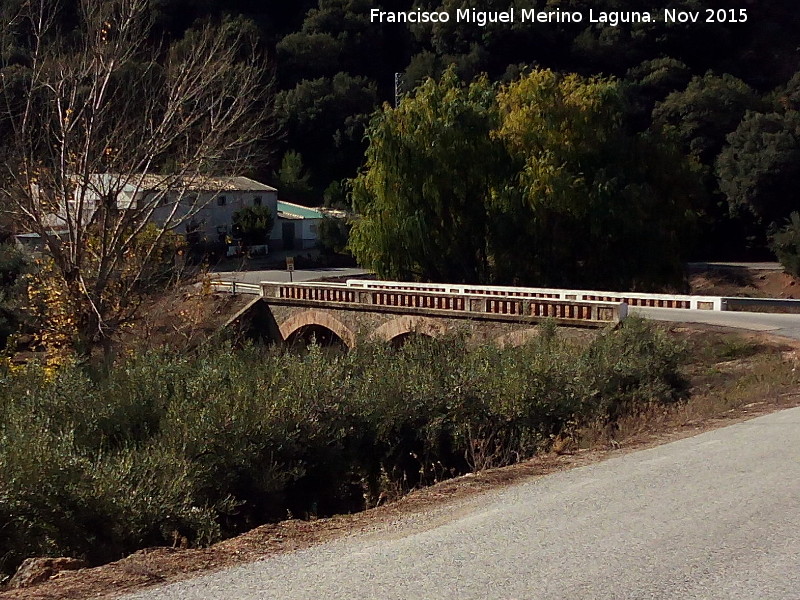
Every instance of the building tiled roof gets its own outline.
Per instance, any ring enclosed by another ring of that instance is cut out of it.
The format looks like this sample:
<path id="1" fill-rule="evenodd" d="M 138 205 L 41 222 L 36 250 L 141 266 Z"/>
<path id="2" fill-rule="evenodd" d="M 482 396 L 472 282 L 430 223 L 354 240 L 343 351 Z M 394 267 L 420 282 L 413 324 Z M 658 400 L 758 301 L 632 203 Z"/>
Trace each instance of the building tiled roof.
<path id="1" fill-rule="evenodd" d="M 230 185 L 228 189 L 238 191 L 253 191 L 276 192 L 276 188 L 267 185 L 247 177 L 240 176 L 238 177 L 215 178 L 210 181 L 214 182 L 218 182 L 222 185 Z"/>
<path id="2" fill-rule="evenodd" d="M 247 177 L 240 176 L 234 177 L 214 177 L 199 175 L 180 179 L 167 175 L 149 174 L 141 176 L 133 174 L 123 176 L 109 173 L 92 175 L 93 184 L 102 190 L 122 187 L 122 191 L 153 190 L 163 190 L 167 188 L 178 188 L 185 191 L 200 192 L 240 191 L 255 192 L 276 192 L 275 188 Z"/>

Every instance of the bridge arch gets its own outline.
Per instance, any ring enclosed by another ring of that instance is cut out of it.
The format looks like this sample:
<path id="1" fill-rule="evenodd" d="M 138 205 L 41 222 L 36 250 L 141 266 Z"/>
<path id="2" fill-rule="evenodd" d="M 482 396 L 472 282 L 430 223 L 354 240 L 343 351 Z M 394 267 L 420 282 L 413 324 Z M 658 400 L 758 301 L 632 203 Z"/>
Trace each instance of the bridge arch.
<path id="1" fill-rule="evenodd" d="M 396 318 L 380 326 L 371 334 L 370 339 L 392 343 L 394 340 L 401 339 L 406 336 L 417 334 L 434 338 L 441 337 L 446 331 L 446 326 L 437 320 L 422 316 L 410 315 Z"/>
<path id="2" fill-rule="evenodd" d="M 353 349 L 356 345 L 356 335 L 345 325 L 328 312 L 325 311 L 310 309 L 294 315 L 289 318 L 280 325 L 279 329 L 283 341 L 287 341 L 294 335 L 304 328 L 313 327 L 319 327 L 324 328 L 335 334 L 345 345 L 349 349 Z"/>

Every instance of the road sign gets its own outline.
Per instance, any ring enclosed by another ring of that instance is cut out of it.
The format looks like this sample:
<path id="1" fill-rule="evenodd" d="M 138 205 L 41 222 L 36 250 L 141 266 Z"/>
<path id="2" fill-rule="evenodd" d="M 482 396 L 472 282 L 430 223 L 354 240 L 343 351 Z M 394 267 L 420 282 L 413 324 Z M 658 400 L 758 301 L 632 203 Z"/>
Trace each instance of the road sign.
<path id="1" fill-rule="evenodd" d="M 286 257 L 286 267 L 287 271 L 292 272 L 294 271 L 294 257 Z"/>

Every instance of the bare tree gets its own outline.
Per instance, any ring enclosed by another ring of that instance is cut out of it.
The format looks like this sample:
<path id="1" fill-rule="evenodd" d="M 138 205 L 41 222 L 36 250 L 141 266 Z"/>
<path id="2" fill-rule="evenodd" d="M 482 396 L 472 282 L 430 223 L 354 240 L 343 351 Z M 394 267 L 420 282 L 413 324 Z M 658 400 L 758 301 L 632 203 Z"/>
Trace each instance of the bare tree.
<path id="1" fill-rule="evenodd" d="M 31 48 L 28 65 L 4 65 L 0 74 L 0 190 L 3 206 L 23 228 L 41 235 L 53 260 L 56 275 L 77 310 L 76 333 L 85 346 L 109 339 L 119 325 L 131 316 L 137 305 L 118 300 L 135 296 L 167 234 L 202 208 L 193 192 L 212 176 L 239 174 L 252 165 L 273 134 L 272 74 L 252 35 L 235 20 L 196 29 L 171 46 L 155 43 L 149 0 L 79 0 L 78 32 L 60 27 L 57 0 L 29 0 L 3 24 L 6 35 L 15 35 Z M 128 259 L 134 248 L 139 257 L 133 270 Z"/>

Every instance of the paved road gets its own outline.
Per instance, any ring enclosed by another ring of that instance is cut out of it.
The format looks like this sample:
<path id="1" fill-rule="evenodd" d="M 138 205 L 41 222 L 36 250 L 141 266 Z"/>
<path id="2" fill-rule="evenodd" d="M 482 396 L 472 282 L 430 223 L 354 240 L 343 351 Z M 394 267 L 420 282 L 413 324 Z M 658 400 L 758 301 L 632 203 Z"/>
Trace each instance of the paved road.
<path id="1" fill-rule="evenodd" d="M 690 323 L 702 323 L 736 328 L 754 331 L 768 332 L 772 334 L 800 340 L 800 314 L 786 314 L 720 311 L 710 311 L 633 307 L 629 307 L 630 314 L 638 314 L 654 320 Z"/>
<path id="2" fill-rule="evenodd" d="M 764 271 L 783 271 L 783 266 L 778 262 L 691 262 L 686 265 L 691 269 L 703 269 L 703 270 L 716 268 L 741 269 Z"/>
<path id="3" fill-rule="evenodd" d="M 290 280 L 288 271 L 283 270 L 226 271 L 213 273 L 213 278 L 229 281 L 252 283 L 258 283 L 263 281 L 280 282 L 286 282 Z M 370 273 L 365 269 L 355 268 L 328 267 L 324 268 L 296 270 L 292 275 L 293 281 L 309 281 L 335 277 L 356 277 Z"/>
<path id="4" fill-rule="evenodd" d="M 792 409 L 645 451 L 636 452 L 587 467 L 557 473 L 390 524 L 380 530 L 134 595 L 128 600 L 285 599 L 570 599 L 743 599 L 798 600 L 800 590 L 800 409 Z"/>

